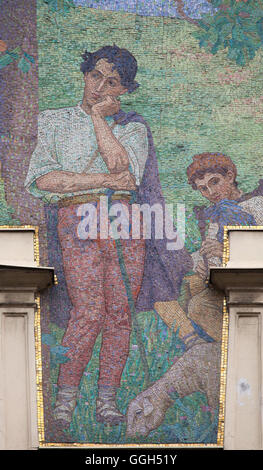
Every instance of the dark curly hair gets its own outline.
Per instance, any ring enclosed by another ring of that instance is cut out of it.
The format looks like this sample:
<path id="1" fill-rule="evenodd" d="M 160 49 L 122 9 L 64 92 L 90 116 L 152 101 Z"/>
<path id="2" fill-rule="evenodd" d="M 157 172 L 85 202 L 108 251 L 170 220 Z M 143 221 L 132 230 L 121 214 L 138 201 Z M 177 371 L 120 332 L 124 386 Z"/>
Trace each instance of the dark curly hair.
<path id="1" fill-rule="evenodd" d="M 129 93 L 133 92 L 139 85 L 134 79 L 136 75 L 137 71 L 137 62 L 134 56 L 127 50 L 122 48 L 122 49 L 115 45 L 111 46 L 105 46 L 92 53 L 87 51 L 81 57 L 85 60 L 81 64 L 80 69 L 84 74 L 89 72 L 94 69 L 98 60 L 102 59 L 106 59 L 110 63 L 114 63 L 114 69 L 116 69 L 120 76 L 122 86 L 126 87 Z"/>

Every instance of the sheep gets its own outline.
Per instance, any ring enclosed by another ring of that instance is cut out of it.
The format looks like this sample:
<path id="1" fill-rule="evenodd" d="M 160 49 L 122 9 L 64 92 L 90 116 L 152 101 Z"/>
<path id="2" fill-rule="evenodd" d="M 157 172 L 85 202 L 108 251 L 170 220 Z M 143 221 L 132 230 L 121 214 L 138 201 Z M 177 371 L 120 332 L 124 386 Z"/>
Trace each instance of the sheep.
<path id="1" fill-rule="evenodd" d="M 153 383 L 150 387 L 139 394 L 129 403 L 126 416 L 127 420 L 126 437 L 133 438 L 141 436 L 147 437 L 150 432 L 160 426 L 164 419 L 166 412 L 174 403 L 176 397 L 181 398 L 197 391 L 206 394 L 208 404 L 212 411 L 215 411 L 218 405 L 220 382 L 220 355 L 221 349 L 220 344 L 215 342 L 209 343 L 204 342 L 196 345 L 184 353 L 166 372 L 160 379 Z"/>

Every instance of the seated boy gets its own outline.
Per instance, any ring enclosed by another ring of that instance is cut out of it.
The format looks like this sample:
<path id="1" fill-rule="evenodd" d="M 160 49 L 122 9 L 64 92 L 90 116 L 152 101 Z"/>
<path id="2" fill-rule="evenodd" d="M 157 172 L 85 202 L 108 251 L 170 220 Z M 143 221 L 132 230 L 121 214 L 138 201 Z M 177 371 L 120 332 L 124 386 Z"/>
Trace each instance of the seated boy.
<path id="1" fill-rule="evenodd" d="M 236 183 L 237 171 L 236 166 L 229 157 L 219 153 L 203 153 L 194 156 L 193 161 L 187 169 L 188 182 L 194 190 L 199 190 L 203 196 L 212 204 L 207 207 L 195 208 L 195 213 L 197 217 L 202 239 L 201 249 L 192 254 L 195 274 L 184 277 L 190 298 L 184 308 L 176 301 L 155 303 L 155 309 L 169 327 L 176 331 L 179 326 L 179 336 L 185 343 L 187 349 L 200 340 L 200 332 L 207 341 L 220 341 L 222 332 L 222 316 L 223 296 L 214 290 L 207 288 L 205 282 L 210 267 L 222 265 L 224 225 L 263 225 L 263 193 L 262 188 L 244 196 Z"/>

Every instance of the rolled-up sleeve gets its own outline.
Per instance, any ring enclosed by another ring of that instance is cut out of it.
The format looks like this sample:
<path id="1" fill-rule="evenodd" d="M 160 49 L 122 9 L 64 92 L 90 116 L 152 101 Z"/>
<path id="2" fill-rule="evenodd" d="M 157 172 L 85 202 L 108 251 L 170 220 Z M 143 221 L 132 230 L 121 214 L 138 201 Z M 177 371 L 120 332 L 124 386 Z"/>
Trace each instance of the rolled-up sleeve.
<path id="1" fill-rule="evenodd" d="M 136 185 L 139 185 L 142 179 L 146 161 L 148 156 L 148 143 L 147 130 L 145 125 L 141 123 L 134 122 L 122 127 L 117 137 L 119 141 L 123 146 L 127 152 L 129 160 L 131 173 L 135 176 L 136 181 Z"/>
<path id="2" fill-rule="evenodd" d="M 46 193 L 46 191 L 39 190 L 36 184 L 36 180 L 40 177 L 52 171 L 61 170 L 61 164 L 57 161 L 54 138 L 54 127 L 52 124 L 52 116 L 48 110 L 44 112 L 40 113 L 38 121 L 38 138 L 36 147 L 31 157 L 27 175 L 25 182 L 25 186 L 28 191 L 36 197 L 42 198 Z"/>

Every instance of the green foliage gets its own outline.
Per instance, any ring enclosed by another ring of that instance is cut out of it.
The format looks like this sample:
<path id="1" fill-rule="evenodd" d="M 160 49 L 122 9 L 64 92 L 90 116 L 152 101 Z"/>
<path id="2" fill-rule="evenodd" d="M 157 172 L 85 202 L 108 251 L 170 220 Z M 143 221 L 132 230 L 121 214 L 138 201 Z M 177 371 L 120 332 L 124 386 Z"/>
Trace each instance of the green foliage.
<path id="1" fill-rule="evenodd" d="M 18 68 L 24 73 L 30 72 L 29 71 L 31 67 L 31 63 L 26 60 L 25 56 L 21 56 L 23 57 L 19 60 L 18 64 Z"/>
<path id="2" fill-rule="evenodd" d="M 28 73 L 31 67 L 31 66 L 35 61 L 33 57 L 27 53 L 21 50 L 21 49 L 18 45 L 18 47 L 11 51 L 7 51 L 3 54 L 0 57 L 0 69 L 1 69 L 7 66 L 13 62 L 18 61 L 17 67 L 24 73 Z"/>
<path id="3" fill-rule="evenodd" d="M 20 55 L 20 47 L 18 47 L 11 51 L 7 51 L 3 54 L 0 57 L 0 69 L 4 68 L 5 67 L 15 61 L 19 59 Z"/>
<path id="4" fill-rule="evenodd" d="M 44 4 L 45 2 L 48 6 L 50 11 L 56 12 L 65 13 L 69 12 L 71 8 L 75 8 L 75 4 L 74 4 L 73 0 L 44 0 Z"/>
<path id="5" fill-rule="evenodd" d="M 227 57 L 232 61 L 235 61 L 237 65 L 244 66 L 255 57 L 256 51 L 263 46 L 263 4 L 262 0 L 249 0 L 245 1 L 227 0 L 212 0 L 212 5 L 218 9 L 213 16 L 206 15 L 203 19 L 198 22 L 202 30 L 194 33 L 195 37 L 199 40 L 200 47 L 204 47 L 208 51 L 215 55 L 221 49 L 228 49 Z"/>
<path id="6" fill-rule="evenodd" d="M 4 182 L 1 178 L 0 181 L 0 225 L 19 225 L 20 221 L 13 218 L 14 209 L 9 206 L 8 205 L 5 198 L 4 183 Z"/>
<path id="7" fill-rule="evenodd" d="M 66 355 L 66 351 L 67 352 L 69 348 L 61 346 L 61 345 L 57 343 L 57 339 L 51 334 L 43 334 L 42 337 L 42 343 L 47 345 L 50 349 L 50 363 L 51 367 L 53 367 L 57 365 L 57 364 L 64 363 L 69 361 L 69 359 Z"/>

